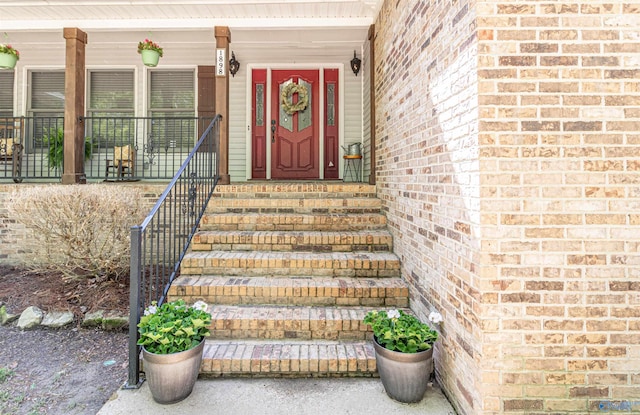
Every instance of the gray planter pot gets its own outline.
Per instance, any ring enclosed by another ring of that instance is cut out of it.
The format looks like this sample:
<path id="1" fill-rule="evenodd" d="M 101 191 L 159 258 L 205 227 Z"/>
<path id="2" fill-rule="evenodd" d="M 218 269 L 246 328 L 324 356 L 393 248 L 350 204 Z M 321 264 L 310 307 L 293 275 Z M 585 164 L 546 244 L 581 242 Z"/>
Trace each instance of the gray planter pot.
<path id="1" fill-rule="evenodd" d="M 381 346 L 374 338 L 374 346 L 376 353 L 376 362 L 378 372 L 386 392 L 389 397 L 400 402 L 407 403 L 419 402 L 423 397 L 427 389 L 430 376 L 433 371 L 433 349 L 428 350 L 416 353 L 404 353 L 395 351 L 391 351 Z"/>
<path id="2" fill-rule="evenodd" d="M 154 400 L 161 404 L 171 404 L 183 400 L 190 395 L 197 379 L 201 363 L 205 341 L 203 339 L 198 346 L 183 352 L 168 354 L 156 354 L 148 352 L 143 348 L 143 366 L 148 384 Z"/>

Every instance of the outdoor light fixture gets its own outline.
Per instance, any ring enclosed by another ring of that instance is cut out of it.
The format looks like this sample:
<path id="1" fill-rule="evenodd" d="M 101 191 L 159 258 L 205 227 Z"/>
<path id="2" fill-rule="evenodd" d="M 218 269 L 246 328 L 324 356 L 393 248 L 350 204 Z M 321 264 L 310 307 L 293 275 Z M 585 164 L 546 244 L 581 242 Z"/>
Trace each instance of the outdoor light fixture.
<path id="1" fill-rule="evenodd" d="M 238 71 L 240 67 L 240 62 L 236 60 L 236 58 L 234 53 L 232 50 L 232 56 L 230 60 L 229 61 L 229 70 L 233 77 L 235 76 L 235 75 Z"/>
<path id="2" fill-rule="evenodd" d="M 354 56 L 350 63 L 351 68 L 355 75 L 357 76 L 360 70 L 361 66 L 361 60 L 356 56 L 356 52 L 354 49 Z"/>

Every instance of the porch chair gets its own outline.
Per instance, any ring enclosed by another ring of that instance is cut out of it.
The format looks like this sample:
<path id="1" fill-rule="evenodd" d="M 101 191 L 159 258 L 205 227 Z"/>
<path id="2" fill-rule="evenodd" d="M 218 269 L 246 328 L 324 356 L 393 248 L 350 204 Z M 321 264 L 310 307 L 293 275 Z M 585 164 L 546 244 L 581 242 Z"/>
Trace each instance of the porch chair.
<path id="1" fill-rule="evenodd" d="M 125 176 L 129 180 L 133 180 L 135 172 L 135 149 L 129 145 L 126 146 L 114 147 L 113 159 L 107 159 L 106 164 L 106 172 L 105 181 L 109 181 L 110 173 L 116 173 L 116 180 L 125 180 Z"/>
<path id="2" fill-rule="evenodd" d="M 22 119 L 16 118 L 0 118 L 0 161 L 11 161 L 18 157 L 18 159 L 21 155 L 23 147 L 21 143 Z"/>
<path id="3" fill-rule="evenodd" d="M 13 151 L 14 143 L 12 138 L 0 138 L 0 160 L 5 161 L 9 161 L 13 159 Z"/>

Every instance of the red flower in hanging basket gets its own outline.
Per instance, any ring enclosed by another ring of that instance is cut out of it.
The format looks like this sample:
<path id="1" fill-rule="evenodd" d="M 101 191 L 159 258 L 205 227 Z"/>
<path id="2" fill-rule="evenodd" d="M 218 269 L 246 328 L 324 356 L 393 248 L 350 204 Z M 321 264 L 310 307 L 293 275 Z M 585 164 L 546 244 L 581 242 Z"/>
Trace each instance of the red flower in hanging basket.
<path id="1" fill-rule="evenodd" d="M 145 40 L 138 43 L 138 53 L 142 53 L 143 50 L 152 50 L 158 52 L 160 57 L 163 57 L 163 49 L 156 43 L 151 40 L 147 39 L 143 39 Z"/>
<path id="2" fill-rule="evenodd" d="M 0 44 L 0 53 L 4 53 L 14 55 L 17 59 L 18 61 L 20 58 L 20 54 L 18 50 L 7 44 Z"/>

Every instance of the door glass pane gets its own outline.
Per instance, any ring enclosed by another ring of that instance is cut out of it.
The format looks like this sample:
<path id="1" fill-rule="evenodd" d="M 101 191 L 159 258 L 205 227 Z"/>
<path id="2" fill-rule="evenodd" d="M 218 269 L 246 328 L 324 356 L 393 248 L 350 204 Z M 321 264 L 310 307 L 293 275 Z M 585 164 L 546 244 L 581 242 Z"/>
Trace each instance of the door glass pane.
<path id="1" fill-rule="evenodd" d="M 308 101 L 307 107 L 302 111 L 298 111 L 298 131 L 301 131 L 311 126 L 312 120 L 312 97 L 311 84 L 307 83 L 307 82 L 300 79 L 299 84 L 305 87 L 307 91 Z"/>
<path id="2" fill-rule="evenodd" d="M 327 84 L 327 126 L 335 126 L 335 84 L 331 83 L 332 84 Z"/>
<path id="3" fill-rule="evenodd" d="M 279 108 L 279 116 L 280 126 L 292 132 L 293 130 L 293 116 L 288 114 L 283 110 L 282 105 L 282 93 L 284 88 L 289 84 L 293 82 L 291 79 L 279 85 L 279 98 L 278 102 Z M 291 100 L 291 97 L 286 98 Z"/>
<path id="4" fill-rule="evenodd" d="M 264 126 L 264 84 L 256 84 L 256 98 L 255 106 L 256 110 L 255 121 L 256 126 Z"/>

